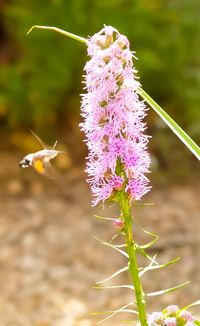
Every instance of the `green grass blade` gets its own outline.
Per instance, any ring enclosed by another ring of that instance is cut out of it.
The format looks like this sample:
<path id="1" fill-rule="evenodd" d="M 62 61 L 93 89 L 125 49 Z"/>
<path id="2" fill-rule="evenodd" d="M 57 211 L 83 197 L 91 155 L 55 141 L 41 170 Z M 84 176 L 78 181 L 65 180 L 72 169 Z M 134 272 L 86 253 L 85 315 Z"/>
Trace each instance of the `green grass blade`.
<path id="1" fill-rule="evenodd" d="M 71 33 L 61 29 L 57 28 L 58 27 L 46 26 L 35 25 L 30 28 L 30 29 L 27 33 L 27 35 L 32 32 L 33 29 L 42 29 L 54 31 L 65 36 L 73 39 L 83 43 L 87 44 L 87 39 L 77 35 Z"/>
<path id="2" fill-rule="evenodd" d="M 188 148 L 200 161 L 200 148 L 184 131 L 168 114 L 151 98 L 140 86 L 137 91 L 138 94 L 148 103 L 150 107 L 154 109 L 154 110 L 163 120 L 168 126 L 176 135 Z"/>

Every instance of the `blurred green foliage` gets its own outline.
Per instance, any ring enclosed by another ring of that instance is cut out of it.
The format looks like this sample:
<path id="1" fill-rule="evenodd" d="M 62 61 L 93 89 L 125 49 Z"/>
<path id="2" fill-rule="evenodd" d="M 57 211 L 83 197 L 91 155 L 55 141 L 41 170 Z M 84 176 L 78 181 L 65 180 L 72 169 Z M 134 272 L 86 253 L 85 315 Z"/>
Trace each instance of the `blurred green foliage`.
<path id="1" fill-rule="evenodd" d="M 144 89 L 197 141 L 200 134 L 199 122 L 200 114 L 200 0 L 100 0 L 36 0 L 28 1 L 24 0 L 12 1 L 3 0 L 0 6 L 1 13 L 0 34 L 1 49 L 0 60 L 1 65 L 0 82 L 0 120 L 12 128 L 21 126 L 30 127 L 69 124 L 72 119 L 76 120 L 79 112 L 79 94 L 82 90 L 81 77 L 86 57 L 86 50 L 83 44 L 74 41 L 52 32 L 35 30 L 28 37 L 26 33 L 33 24 L 55 26 L 85 37 L 91 35 L 102 28 L 103 24 L 112 25 L 129 38 L 132 50 L 136 51 L 139 61 L 134 62 L 139 71 L 140 79 Z M 162 149 L 159 155 L 165 159 L 165 152 L 170 152 L 176 139 L 172 136 L 170 131 L 166 131 L 159 118 L 151 111 L 149 118 L 151 133 L 157 135 L 157 142 L 162 141 Z M 157 151 L 157 146 L 155 141 L 155 151 Z"/>

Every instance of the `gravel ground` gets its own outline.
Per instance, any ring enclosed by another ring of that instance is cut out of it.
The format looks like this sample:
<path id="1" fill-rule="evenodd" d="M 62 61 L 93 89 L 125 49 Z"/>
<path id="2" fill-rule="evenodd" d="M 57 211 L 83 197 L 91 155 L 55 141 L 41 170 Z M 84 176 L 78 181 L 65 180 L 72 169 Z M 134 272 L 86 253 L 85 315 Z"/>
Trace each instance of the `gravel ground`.
<path id="1" fill-rule="evenodd" d="M 109 241 L 116 231 L 112 223 L 94 219 L 94 214 L 117 217 L 117 207 L 103 209 L 90 207 L 91 198 L 89 189 L 86 183 L 83 168 L 74 168 L 64 173 L 59 184 L 41 177 L 31 170 L 20 170 L 17 166 L 21 156 L 17 153 L 1 153 L 0 182 L 0 294 L 0 326 L 91 326 L 104 317 L 92 315 L 91 312 L 117 309 L 133 300 L 131 291 L 126 289 L 112 289 L 98 290 L 93 288 L 95 282 L 103 279 L 126 265 L 125 258 L 112 250 L 101 245 L 94 239 L 93 235 Z M 200 190 L 200 185 L 185 184 L 160 188 L 154 187 L 150 195 L 146 196 L 145 202 L 154 202 L 153 206 L 137 206 L 134 211 L 137 219 L 143 227 L 159 235 L 160 239 L 150 252 L 151 256 L 158 252 L 158 261 L 163 263 L 176 257 L 183 257 L 178 263 L 159 272 L 155 271 L 145 274 L 143 281 L 144 289 L 149 292 L 171 287 L 191 279 L 191 284 L 175 292 L 148 300 L 148 311 L 161 309 L 170 304 L 186 305 L 200 298 L 200 204 L 198 197 Z M 123 326 L 123 320 L 129 319 L 133 316 L 123 314 L 108 320 L 103 325 Z M 110 280 L 106 285 L 127 284 L 128 280 L 128 275 L 124 273 L 114 280 Z M 137 237 L 139 243 L 147 242 L 149 238 L 137 227 Z M 191 310 L 197 315 L 200 308 Z"/>

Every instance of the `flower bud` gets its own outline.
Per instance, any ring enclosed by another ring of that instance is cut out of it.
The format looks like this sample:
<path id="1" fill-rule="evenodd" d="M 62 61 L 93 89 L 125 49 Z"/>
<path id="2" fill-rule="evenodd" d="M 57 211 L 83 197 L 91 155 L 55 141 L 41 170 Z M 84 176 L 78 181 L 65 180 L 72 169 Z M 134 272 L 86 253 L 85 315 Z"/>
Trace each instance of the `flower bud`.
<path id="1" fill-rule="evenodd" d="M 113 221 L 113 225 L 118 228 L 123 228 L 124 226 L 124 222 L 120 219 L 116 219 Z"/>

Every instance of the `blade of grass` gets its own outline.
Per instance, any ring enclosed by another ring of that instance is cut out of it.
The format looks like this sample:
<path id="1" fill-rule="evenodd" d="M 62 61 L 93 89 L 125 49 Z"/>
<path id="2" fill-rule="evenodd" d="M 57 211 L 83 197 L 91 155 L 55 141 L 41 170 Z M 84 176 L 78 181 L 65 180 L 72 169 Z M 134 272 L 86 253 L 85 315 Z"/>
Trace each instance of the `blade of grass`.
<path id="1" fill-rule="evenodd" d="M 140 86 L 137 91 L 137 92 L 149 105 L 162 119 L 168 126 L 176 135 L 187 147 L 200 161 L 200 148 L 185 132 L 168 114 L 150 97 Z"/>
<path id="2" fill-rule="evenodd" d="M 58 28 L 57 27 L 47 26 L 35 25 L 31 27 L 27 33 L 27 35 L 33 31 L 33 29 L 42 29 L 54 31 L 58 33 L 73 39 L 83 43 L 87 44 L 87 39 L 82 37 L 66 31 Z"/>

